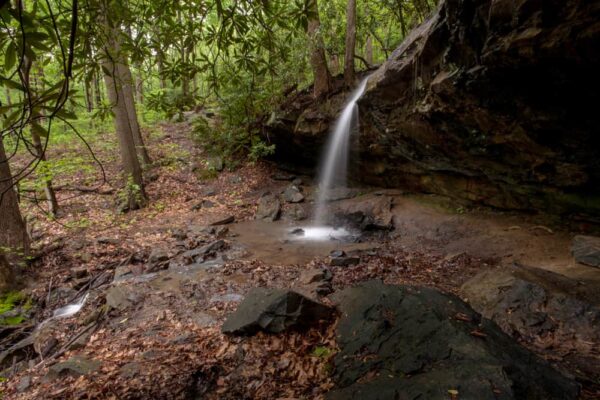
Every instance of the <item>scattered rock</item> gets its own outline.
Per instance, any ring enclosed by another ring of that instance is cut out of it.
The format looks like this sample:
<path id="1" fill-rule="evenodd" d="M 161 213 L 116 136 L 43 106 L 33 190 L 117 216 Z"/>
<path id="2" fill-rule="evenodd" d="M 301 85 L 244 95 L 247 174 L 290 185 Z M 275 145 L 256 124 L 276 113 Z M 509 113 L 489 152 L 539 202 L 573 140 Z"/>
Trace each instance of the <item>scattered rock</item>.
<path id="1" fill-rule="evenodd" d="M 120 239 L 105 237 L 99 237 L 101 238 L 97 238 L 96 241 L 99 244 L 104 244 L 117 245 L 121 243 L 121 241 Z"/>
<path id="2" fill-rule="evenodd" d="M 74 341 L 69 345 L 68 350 L 73 351 L 81 349 L 85 347 L 89 341 L 89 340 L 93 333 L 93 329 L 90 328 L 92 327 L 86 327 L 87 330 L 82 334 Z"/>
<path id="3" fill-rule="evenodd" d="M 330 252 L 330 256 L 336 258 L 342 257 L 346 255 L 346 253 L 342 250 L 334 250 Z"/>
<path id="4" fill-rule="evenodd" d="M 233 216 L 227 216 L 227 217 L 215 220 L 209 224 L 212 226 L 224 225 L 232 223 L 235 221 L 235 217 Z"/>
<path id="5" fill-rule="evenodd" d="M 213 196 L 217 194 L 217 192 L 215 188 L 210 186 L 206 186 L 201 192 L 203 196 Z"/>
<path id="6" fill-rule="evenodd" d="M 197 260 L 197 258 L 206 256 L 207 255 L 223 249 L 225 248 L 226 242 L 221 239 L 215 241 L 201 247 L 187 251 L 181 256 L 185 259 L 193 262 Z"/>
<path id="7" fill-rule="evenodd" d="M 140 374 L 140 364 L 137 362 L 129 362 L 131 363 L 124 364 L 119 370 L 119 375 L 124 378 L 127 379 L 132 379 L 136 377 Z"/>
<path id="8" fill-rule="evenodd" d="M 215 206 L 215 203 L 209 200 L 205 200 L 207 199 L 201 201 L 201 207 L 204 208 L 211 208 Z"/>
<path id="9" fill-rule="evenodd" d="M 299 278 L 299 282 L 302 284 L 309 284 L 317 282 L 326 281 L 331 281 L 332 277 L 331 273 L 328 269 L 324 268 L 313 268 L 302 272 Z"/>
<path id="10" fill-rule="evenodd" d="M 122 311 L 136 304 L 140 300 L 139 297 L 131 288 L 124 285 L 119 285 L 113 286 L 106 292 L 106 304 L 110 307 L 120 311 Z"/>
<path id="11" fill-rule="evenodd" d="M 302 185 L 303 184 L 303 180 L 301 178 L 297 178 L 292 181 L 292 184 L 298 187 Z"/>
<path id="12" fill-rule="evenodd" d="M 162 269 L 166 269 L 168 265 L 169 257 L 168 253 L 164 249 L 156 248 L 152 250 L 152 251 L 148 259 L 148 265 L 145 272 L 155 272 Z"/>
<path id="13" fill-rule="evenodd" d="M 84 375 L 88 375 L 98 370 L 101 366 L 101 362 L 93 360 L 81 355 L 76 355 L 65 361 L 57 363 L 51 366 L 45 378 L 47 380 L 52 380 L 69 376 L 75 377 Z"/>
<path id="14" fill-rule="evenodd" d="M 174 229 L 171 235 L 174 238 L 178 240 L 183 240 L 187 239 L 187 232 L 184 230 L 179 228 L 175 228 L 177 229 Z"/>
<path id="15" fill-rule="evenodd" d="M 89 275 L 89 271 L 88 271 L 87 267 L 78 267 L 70 270 L 71 276 L 74 279 L 80 279 L 85 277 Z"/>
<path id="16" fill-rule="evenodd" d="M 332 266 L 344 267 L 349 266 L 356 265 L 360 263 L 360 259 L 359 257 L 349 256 L 341 256 L 339 257 L 331 257 L 329 265 Z"/>
<path id="17" fill-rule="evenodd" d="M 214 325 L 217 321 L 214 317 L 206 313 L 200 312 L 195 314 L 192 318 L 192 321 L 197 325 L 202 328 L 208 327 Z"/>
<path id="18" fill-rule="evenodd" d="M 238 184 L 242 183 L 243 180 L 241 176 L 237 175 L 232 175 L 234 176 L 229 177 L 229 182 L 233 184 Z"/>
<path id="19" fill-rule="evenodd" d="M 132 270 L 130 265 L 122 265 L 124 266 L 119 266 L 115 269 L 113 281 L 119 281 L 128 278 L 132 276 Z"/>
<path id="20" fill-rule="evenodd" d="M 254 288 L 248 294 L 234 313 L 230 314 L 221 329 L 225 333 L 251 335 L 259 331 L 263 331 L 271 333 L 279 333 L 291 328 L 299 329 L 304 328 L 321 320 L 328 319 L 333 315 L 333 309 L 316 302 L 294 291 L 274 288 Z"/>
<path id="21" fill-rule="evenodd" d="M 24 375 L 19 381 L 19 382 L 16 387 L 17 392 L 22 393 L 26 391 L 31 386 L 32 380 L 31 376 L 29 375 Z"/>
<path id="22" fill-rule="evenodd" d="M 573 238 L 571 250 L 572 253 L 577 262 L 594 267 L 600 267 L 600 237 L 578 235 Z"/>
<path id="23" fill-rule="evenodd" d="M 296 228 L 291 231 L 290 232 L 291 235 L 300 236 L 304 236 L 305 234 L 305 233 L 304 229 L 300 228 Z"/>
<path id="24" fill-rule="evenodd" d="M 258 205 L 256 214 L 255 219 L 260 220 L 270 221 L 272 222 L 279 219 L 281 211 L 281 205 L 280 201 L 278 197 L 270 193 L 264 193 L 258 201 Z"/>
<path id="25" fill-rule="evenodd" d="M 580 386 L 574 381 L 561 375 L 546 362 L 521 346 L 503 332 L 491 321 L 484 319 L 458 298 L 429 288 L 385 285 L 377 281 L 370 281 L 343 290 L 335 296 L 342 315 L 337 327 L 337 342 L 340 350 L 334 359 L 337 388 L 327 394 L 326 398 L 332 400 L 359 399 L 363 400 L 424 399 L 450 399 L 449 389 L 457 392 L 457 398 L 485 400 L 508 399 L 556 400 L 577 399 Z"/>
<path id="26" fill-rule="evenodd" d="M 298 291 L 310 297 L 326 295 L 334 291 L 333 290 L 331 282 L 333 276 L 329 270 L 325 268 L 314 268 L 302 272 L 299 278 L 299 284 Z"/>
<path id="27" fill-rule="evenodd" d="M 300 221 L 304 220 L 308 218 L 308 216 L 304 208 L 301 204 L 292 204 L 286 212 L 286 216 L 290 219 L 294 221 Z"/>
<path id="28" fill-rule="evenodd" d="M 213 170 L 220 172 L 224 169 L 224 163 L 222 158 L 218 156 L 216 156 L 208 159 L 207 164 L 208 169 Z"/>
<path id="29" fill-rule="evenodd" d="M 292 181 L 297 178 L 296 177 L 295 175 L 288 174 L 280 172 L 273 175 L 272 174 L 272 179 L 278 181 Z"/>
<path id="30" fill-rule="evenodd" d="M 298 187 L 294 185 L 291 185 L 284 190 L 283 196 L 286 202 L 291 203 L 299 203 L 303 201 L 304 200 L 304 196 L 300 191 Z"/>
<path id="31" fill-rule="evenodd" d="M 220 226 L 215 229 L 215 233 L 214 233 L 217 238 L 222 238 L 226 237 L 229 232 L 229 228 L 225 226 Z"/>

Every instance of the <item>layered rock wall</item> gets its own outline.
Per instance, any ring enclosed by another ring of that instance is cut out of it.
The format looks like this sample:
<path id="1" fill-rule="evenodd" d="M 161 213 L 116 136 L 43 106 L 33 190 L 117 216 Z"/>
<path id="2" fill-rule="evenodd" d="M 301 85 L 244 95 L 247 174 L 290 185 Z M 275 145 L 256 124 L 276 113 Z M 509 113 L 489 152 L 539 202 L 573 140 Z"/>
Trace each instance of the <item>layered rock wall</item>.
<path id="1" fill-rule="evenodd" d="M 362 183 L 442 194 L 476 203 L 507 209 L 539 209 L 554 213 L 573 213 L 600 217 L 600 114 L 597 110 L 599 104 L 600 2 L 585 0 L 449 0 L 442 2 L 433 16 L 414 30 L 384 64 L 372 75 L 366 92 L 360 101 L 360 130 L 353 159 Z M 329 126 L 340 106 L 344 95 L 338 95 L 321 104 L 292 103 L 274 124 L 271 139 L 279 145 L 279 157 L 298 164 L 315 163 Z"/>

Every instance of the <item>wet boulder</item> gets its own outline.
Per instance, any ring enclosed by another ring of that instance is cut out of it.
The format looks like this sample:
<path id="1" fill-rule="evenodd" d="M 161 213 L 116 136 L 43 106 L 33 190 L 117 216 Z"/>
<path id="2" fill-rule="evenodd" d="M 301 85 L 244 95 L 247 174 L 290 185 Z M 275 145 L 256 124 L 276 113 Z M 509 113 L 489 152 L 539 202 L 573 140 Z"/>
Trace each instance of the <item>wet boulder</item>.
<path id="1" fill-rule="evenodd" d="M 296 185 L 289 185 L 285 190 L 283 194 L 283 196 L 286 202 L 291 203 L 299 203 L 303 201 L 304 200 L 304 196 Z"/>
<path id="2" fill-rule="evenodd" d="M 254 288 L 248 293 L 235 312 L 229 315 L 222 327 L 222 332 L 241 335 L 251 335 L 259 331 L 278 333 L 291 329 L 301 329 L 313 325 L 319 321 L 331 318 L 333 314 L 333 309 L 310 299 L 292 290 L 272 288 Z"/>
<path id="3" fill-rule="evenodd" d="M 590 282 L 576 281 L 552 272 L 529 267 L 515 267 L 500 270 L 494 269 L 482 271 L 464 284 L 461 289 L 461 294 L 477 312 L 497 323 L 503 331 L 541 349 L 552 348 L 555 354 L 560 354 L 565 362 L 576 367 L 572 369 L 576 375 L 591 381 L 600 381 L 600 357 L 595 350 L 600 344 L 600 295 L 597 291 L 597 286 Z"/>
<path id="4" fill-rule="evenodd" d="M 369 195 L 367 196 L 362 196 L 339 203 L 333 208 L 334 222 L 344 226 L 350 226 L 362 230 L 391 230 L 394 226 L 392 208 L 393 210 L 393 198 L 388 196 L 377 196 Z"/>
<path id="5" fill-rule="evenodd" d="M 91 374 L 96 371 L 101 367 L 101 362 L 96 360 L 90 359 L 84 356 L 76 355 L 65 361 L 57 363 L 51 366 L 45 378 L 46 381 L 70 376 L 75 377 Z"/>
<path id="6" fill-rule="evenodd" d="M 255 218 L 258 220 L 272 221 L 278 220 L 281 212 L 281 203 L 278 197 L 270 193 L 265 193 L 259 200 Z"/>
<path id="7" fill-rule="evenodd" d="M 377 281 L 369 281 L 341 291 L 335 297 L 342 315 L 337 328 L 337 340 L 340 350 L 334 359 L 335 368 L 334 379 L 337 386 L 326 397 L 331 400 L 444 399 L 453 398 L 487 400 L 509 399 L 554 400 L 576 399 L 579 392 L 578 384 L 555 370 L 545 361 L 537 357 L 507 335 L 494 323 L 482 317 L 457 297 L 429 288 L 386 285 Z"/>

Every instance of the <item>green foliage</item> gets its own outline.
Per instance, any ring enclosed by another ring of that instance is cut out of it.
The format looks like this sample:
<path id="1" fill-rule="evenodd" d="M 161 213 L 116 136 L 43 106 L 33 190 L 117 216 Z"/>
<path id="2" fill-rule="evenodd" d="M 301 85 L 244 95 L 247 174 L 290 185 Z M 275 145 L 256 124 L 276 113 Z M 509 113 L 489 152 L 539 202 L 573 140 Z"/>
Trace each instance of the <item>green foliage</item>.
<path id="1" fill-rule="evenodd" d="M 20 311 L 25 312 L 31 309 L 32 305 L 31 299 L 26 297 L 23 293 L 15 291 L 11 291 L 0 297 L 0 325 L 17 325 L 25 321 L 26 317 L 22 314 L 12 315 L 10 312 L 14 310 L 16 307 L 20 306 Z M 10 315 L 3 315 L 8 313 Z"/>
<path id="2" fill-rule="evenodd" d="M 163 114 L 168 119 L 172 119 L 176 114 L 181 121 L 183 112 L 191 109 L 195 103 L 195 98 L 191 95 L 185 95 L 181 89 L 158 89 L 147 94 L 146 101 L 146 107 L 150 110 Z"/>

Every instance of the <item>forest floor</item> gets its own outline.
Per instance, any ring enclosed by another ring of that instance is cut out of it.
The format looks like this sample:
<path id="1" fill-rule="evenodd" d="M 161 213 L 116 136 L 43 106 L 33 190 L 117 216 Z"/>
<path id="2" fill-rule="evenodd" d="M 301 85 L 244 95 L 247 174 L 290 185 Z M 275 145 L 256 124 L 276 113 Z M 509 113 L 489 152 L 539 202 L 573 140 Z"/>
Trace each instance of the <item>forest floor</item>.
<path id="1" fill-rule="evenodd" d="M 336 351 L 335 324 L 314 327 L 304 332 L 288 332 L 276 335 L 260 334 L 243 338 L 225 335 L 219 330 L 222 323 L 252 287 L 299 287 L 303 272 L 316 268 L 328 268 L 333 274 L 333 290 L 367 279 L 382 279 L 386 282 L 430 286 L 459 295 L 461 285 L 484 268 L 499 268 L 516 262 L 543 268 L 600 285 L 597 271 L 574 264 L 569 254 L 570 234 L 542 219 L 490 211 L 458 208 L 443 198 L 389 191 L 383 193 L 395 199 L 395 230 L 390 234 L 369 238 L 358 246 L 347 245 L 344 249 L 360 256 L 360 264 L 348 267 L 329 266 L 329 250 L 346 246 L 334 244 L 332 248 L 300 245 L 283 240 L 277 233 L 303 224 L 288 220 L 272 223 L 273 235 L 265 224 L 253 223 L 258 197 L 267 190 L 279 194 L 290 182 L 271 179 L 280 171 L 267 162 L 250 163 L 218 173 L 201 164 L 207 155 L 191 141 L 188 123 L 168 124 L 155 128 L 147 141 L 150 153 L 157 165 L 146 173 L 149 204 L 146 208 L 125 214 L 118 214 L 115 199 L 117 183 L 110 181 L 94 192 L 58 191 L 61 210 L 58 221 L 49 221 L 35 206 L 29 209 L 39 256 L 24 272 L 37 323 L 50 318 L 55 310 L 88 292 L 83 308 L 71 318 L 52 319 L 37 330 L 31 349 L 46 356 L 10 366 L 16 373 L 0 385 L 6 399 L 73 399 L 96 398 L 119 399 L 282 399 L 319 398 L 332 387 L 331 360 Z M 177 268 L 175 264 L 165 269 L 182 251 L 222 238 L 229 250 L 215 268 Z M 109 178 L 118 176 L 118 161 L 109 145 L 97 151 Z M 52 364 L 79 357 L 82 375 L 53 375 Z M 534 351 L 563 370 L 570 367 L 554 352 L 530 346 Z M 84 171 L 74 171 L 59 185 L 83 186 L 89 178 Z M 10 332 L 13 342 L 27 336 L 33 328 L 28 320 L 21 327 Z M 213 222 L 233 215 L 235 223 L 212 229 L 205 228 Z M 303 207 L 310 207 L 312 186 L 308 177 L 303 177 L 307 200 Z M 375 190 L 365 189 L 366 195 L 382 195 Z M 595 396 L 589 388 L 587 398 Z"/>

